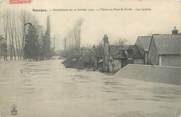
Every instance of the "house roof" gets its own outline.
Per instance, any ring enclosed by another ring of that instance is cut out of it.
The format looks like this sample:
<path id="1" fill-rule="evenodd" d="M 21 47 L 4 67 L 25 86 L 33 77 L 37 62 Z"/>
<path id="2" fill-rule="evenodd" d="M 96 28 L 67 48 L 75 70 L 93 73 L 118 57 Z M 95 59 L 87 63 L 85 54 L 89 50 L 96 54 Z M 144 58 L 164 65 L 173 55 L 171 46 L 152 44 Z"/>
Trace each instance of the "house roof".
<path id="1" fill-rule="evenodd" d="M 129 45 L 128 47 L 124 46 L 110 45 L 110 52 L 111 56 L 115 59 L 122 59 L 131 58 L 138 59 L 142 59 L 143 57 L 138 49 L 136 45 Z"/>
<path id="2" fill-rule="evenodd" d="M 152 36 L 138 36 L 137 40 L 135 45 L 136 45 L 140 48 L 144 50 L 148 50 L 149 48 Z"/>
<path id="3" fill-rule="evenodd" d="M 171 55 L 169 54 L 174 55 L 172 54 L 177 55 L 181 55 L 181 36 L 180 34 L 176 35 L 164 34 L 155 34 L 157 35 L 153 35 L 153 38 L 155 43 L 158 50 L 158 53 L 161 55 Z"/>
<path id="4" fill-rule="evenodd" d="M 125 52 L 123 52 L 127 49 L 125 47 L 117 45 L 110 45 L 110 54 L 113 58 L 117 59 L 122 58 L 122 59 L 126 58 Z"/>
<path id="5" fill-rule="evenodd" d="M 130 45 L 127 51 L 128 53 L 128 58 L 131 58 L 129 57 L 136 59 L 143 59 L 143 57 L 138 48 L 136 45 Z"/>

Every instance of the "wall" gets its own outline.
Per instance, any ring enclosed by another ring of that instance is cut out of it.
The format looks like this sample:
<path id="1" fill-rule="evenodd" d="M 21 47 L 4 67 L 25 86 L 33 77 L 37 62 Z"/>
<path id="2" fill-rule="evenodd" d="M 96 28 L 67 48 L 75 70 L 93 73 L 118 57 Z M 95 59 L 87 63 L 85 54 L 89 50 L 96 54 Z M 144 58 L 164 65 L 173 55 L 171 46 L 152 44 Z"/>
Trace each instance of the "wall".
<path id="1" fill-rule="evenodd" d="M 134 64 L 144 64 L 144 59 L 135 59 L 134 62 Z"/>
<path id="2" fill-rule="evenodd" d="M 181 54 L 180 56 L 178 55 L 165 55 L 163 56 L 159 56 L 159 65 L 162 66 L 174 66 L 181 67 Z"/>
<path id="3" fill-rule="evenodd" d="M 181 67 L 163 67 L 155 65 L 144 65 L 132 64 L 128 64 L 127 66 L 117 72 L 115 75 L 116 78 L 126 78 L 139 80 L 155 82 L 167 83 L 172 84 L 176 84 L 181 85 L 181 80 L 180 75 L 181 71 Z"/>

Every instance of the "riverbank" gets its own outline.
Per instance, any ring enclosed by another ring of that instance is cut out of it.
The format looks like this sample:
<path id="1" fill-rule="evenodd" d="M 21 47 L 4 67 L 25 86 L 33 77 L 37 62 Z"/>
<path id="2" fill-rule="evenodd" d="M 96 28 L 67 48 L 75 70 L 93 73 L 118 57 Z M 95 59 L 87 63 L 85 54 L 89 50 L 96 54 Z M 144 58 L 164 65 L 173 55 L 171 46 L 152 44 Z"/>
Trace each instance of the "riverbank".
<path id="1" fill-rule="evenodd" d="M 181 67 L 170 67 L 147 65 L 130 64 L 128 65 L 115 74 L 115 77 L 118 78 L 126 78 L 140 80 L 155 82 L 165 83 L 172 84 L 181 85 Z"/>

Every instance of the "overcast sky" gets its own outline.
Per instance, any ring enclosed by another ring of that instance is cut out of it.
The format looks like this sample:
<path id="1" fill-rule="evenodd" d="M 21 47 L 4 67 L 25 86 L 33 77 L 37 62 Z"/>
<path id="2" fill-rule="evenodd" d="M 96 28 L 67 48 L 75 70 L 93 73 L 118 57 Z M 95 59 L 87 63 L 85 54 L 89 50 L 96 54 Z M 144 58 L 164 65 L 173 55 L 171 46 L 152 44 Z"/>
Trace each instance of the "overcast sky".
<path id="1" fill-rule="evenodd" d="M 104 8 L 148 8 L 153 9 L 148 11 L 135 11 L 137 10 L 129 11 L 104 11 L 106 12 L 101 11 L 97 12 L 98 11 L 92 12 L 48 12 L 51 17 L 51 26 L 52 36 L 55 36 L 56 40 L 56 48 L 63 48 L 63 39 L 68 31 L 72 28 L 76 21 L 81 18 L 84 20 L 82 27 L 81 42 L 82 45 L 88 45 L 97 44 L 102 38 L 104 34 L 108 34 L 109 38 L 110 38 L 110 42 L 115 42 L 118 38 L 123 38 L 127 39 L 129 44 L 134 44 L 135 41 L 138 35 L 149 35 L 153 33 L 171 33 L 173 26 L 177 26 L 178 29 L 181 30 L 181 0 L 33 0 L 31 4 L 8 5 L 9 7 L 13 7 L 17 9 L 26 9 L 32 11 L 33 7 L 35 9 L 45 8 L 48 9 L 73 8 L 91 8 L 95 9 Z M 46 13 L 37 12 L 33 12 L 41 23 L 43 25 L 45 25 L 46 19 Z"/>

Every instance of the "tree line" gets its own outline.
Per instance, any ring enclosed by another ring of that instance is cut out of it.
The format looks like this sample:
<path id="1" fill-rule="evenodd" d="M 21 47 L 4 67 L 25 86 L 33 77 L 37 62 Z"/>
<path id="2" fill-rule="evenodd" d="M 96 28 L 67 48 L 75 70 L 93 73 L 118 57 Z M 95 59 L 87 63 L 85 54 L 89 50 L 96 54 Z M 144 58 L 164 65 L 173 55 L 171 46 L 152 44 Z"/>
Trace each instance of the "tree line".
<path id="1" fill-rule="evenodd" d="M 47 16 L 47 26 L 46 31 L 42 31 L 44 30 L 42 24 L 41 26 L 36 18 L 36 17 L 29 12 L 25 11 L 17 11 L 8 10 L 4 11 L 4 13 L 0 18 L 0 57 L 4 59 L 5 60 L 19 60 L 24 59 L 33 60 L 37 60 L 50 59 L 52 50 L 50 46 L 51 45 L 50 32 L 50 18 L 51 17 Z"/>

